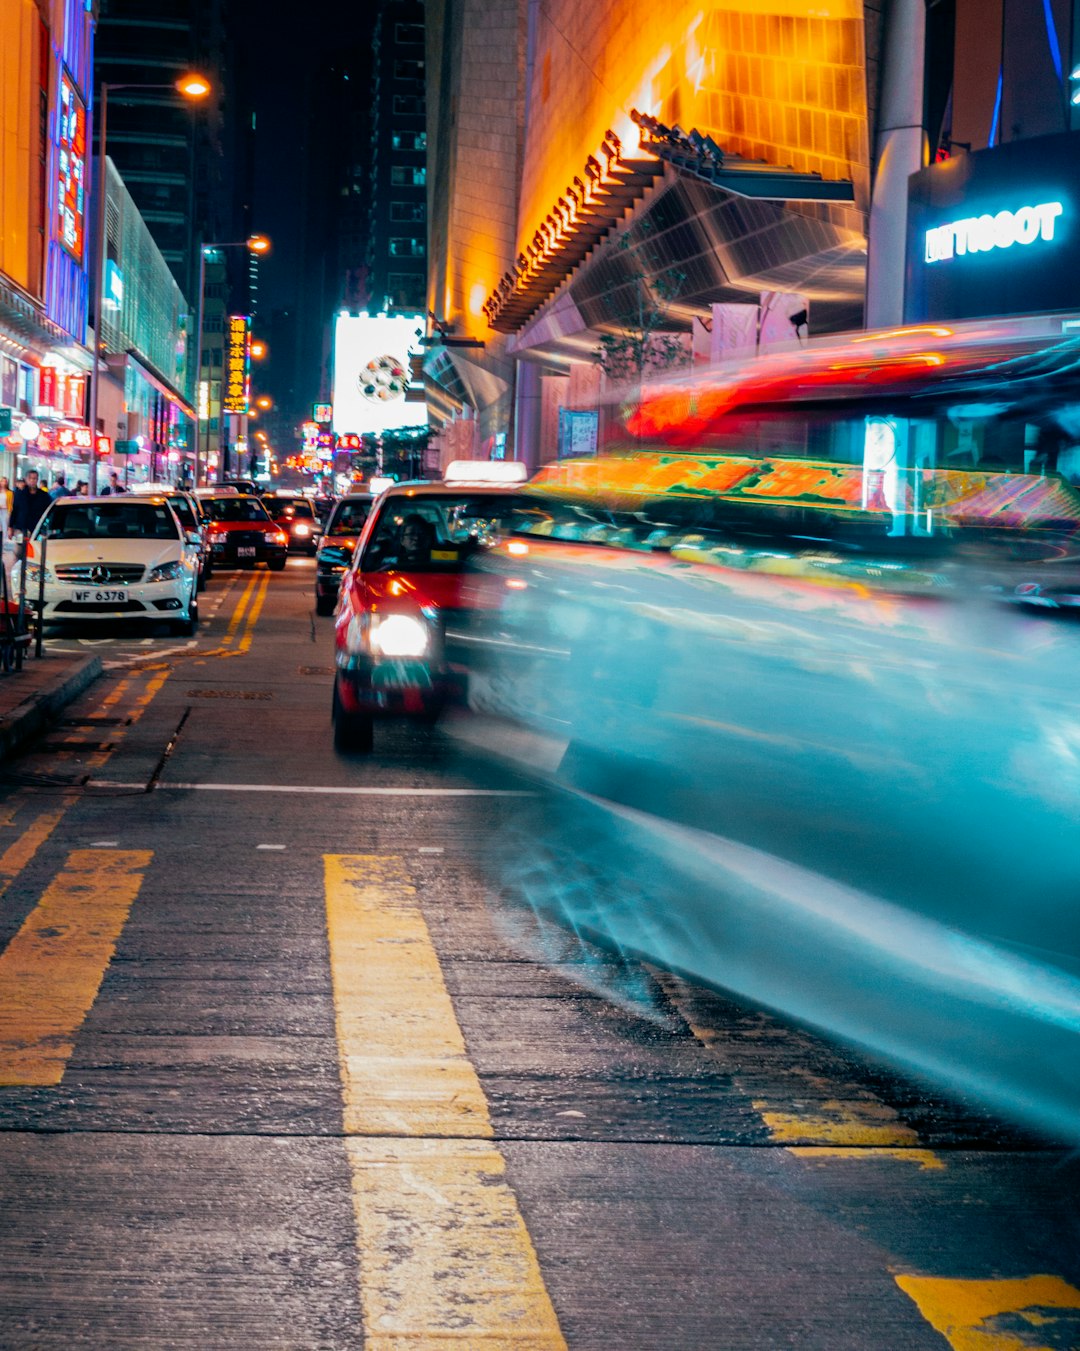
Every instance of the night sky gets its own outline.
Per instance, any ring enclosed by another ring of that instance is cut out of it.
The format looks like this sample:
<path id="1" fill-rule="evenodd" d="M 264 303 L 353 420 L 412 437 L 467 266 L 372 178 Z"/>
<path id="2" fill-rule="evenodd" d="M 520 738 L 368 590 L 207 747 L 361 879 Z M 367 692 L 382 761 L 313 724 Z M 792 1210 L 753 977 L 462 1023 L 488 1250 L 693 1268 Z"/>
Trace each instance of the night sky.
<path id="1" fill-rule="evenodd" d="M 337 49 L 370 36 L 378 6 L 371 0 L 348 4 L 340 0 L 302 0 L 289 4 L 279 0 L 233 0 L 234 31 L 237 35 L 240 84 L 254 105 L 256 116 L 255 165 L 252 228 L 271 236 L 274 253 L 260 268 L 260 311 L 296 304 L 298 288 L 303 284 L 301 251 L 304 207 L 304 170 L 309 103 L 319 71 Z"/>

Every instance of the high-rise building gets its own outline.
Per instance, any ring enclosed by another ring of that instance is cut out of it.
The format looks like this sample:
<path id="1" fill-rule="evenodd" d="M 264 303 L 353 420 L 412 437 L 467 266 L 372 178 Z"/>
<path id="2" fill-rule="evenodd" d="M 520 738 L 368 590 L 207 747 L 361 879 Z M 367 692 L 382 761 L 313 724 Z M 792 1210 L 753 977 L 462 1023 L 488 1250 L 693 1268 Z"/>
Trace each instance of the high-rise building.
<path id="1" fill-rule="evenodd" d="M 384 0 L 376 25 L 373 44 L 371 168 L 369 182 L 369 218 L 367 248 L 367 285 L 374 310 L 424 310 L 427 286 L 427 135 L 425 89 L 426 79 L 424 7 L 420 0 Z"/>
<path id="2" fill-rule="evenodd" d="M 225 131 L 223 109 L 229 90 L 224 0 L 101 0 L 95 66 L 95 80 L 122 87 L 109 90 L 107 150 L 184 294 L 193 297 L 197 284 L 199 241 L 220 238 L 231 222 L 230 186 L 224 182 Z M 195 109 L 169 88 L 182 74 L 194 70 L 208 77 L 213 88 L 209 99 Z"/>

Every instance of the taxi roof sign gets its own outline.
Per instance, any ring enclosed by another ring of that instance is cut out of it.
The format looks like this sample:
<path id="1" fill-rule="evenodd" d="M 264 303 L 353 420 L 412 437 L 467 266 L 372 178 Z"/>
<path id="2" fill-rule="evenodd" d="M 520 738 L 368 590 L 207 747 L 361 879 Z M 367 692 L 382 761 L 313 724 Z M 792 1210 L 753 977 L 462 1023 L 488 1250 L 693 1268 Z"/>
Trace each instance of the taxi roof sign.
<path id="1" fill-rule="evenodd" d="M 521 461 L 498 461 L 456 460 L 447 464 L 442 480 L 448 485 L 475 485 L 494 486 L 524 483 L 529 478 L 527 466 Z"/>

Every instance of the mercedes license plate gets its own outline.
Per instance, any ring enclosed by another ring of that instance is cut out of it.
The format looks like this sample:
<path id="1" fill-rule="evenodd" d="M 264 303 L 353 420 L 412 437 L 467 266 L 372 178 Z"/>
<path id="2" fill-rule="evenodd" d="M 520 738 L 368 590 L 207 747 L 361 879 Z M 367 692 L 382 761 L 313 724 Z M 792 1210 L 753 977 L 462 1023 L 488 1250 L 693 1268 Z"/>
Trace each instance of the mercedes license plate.
<path id="1" fill-rule="evenodd" d="M 128 599 L 128 592 L 123 589 L 105 589 L 85 589 L 73 590 L 72 599 L 75 603 L 110 603 L 125 604 Z"/>
<path id="2" fill-rule="evenodd" d="M 243 557 L 254 558 L 256 555 L 256 548 L 252 546 L 238 546 L 237 551 L 237 557 Z"/>

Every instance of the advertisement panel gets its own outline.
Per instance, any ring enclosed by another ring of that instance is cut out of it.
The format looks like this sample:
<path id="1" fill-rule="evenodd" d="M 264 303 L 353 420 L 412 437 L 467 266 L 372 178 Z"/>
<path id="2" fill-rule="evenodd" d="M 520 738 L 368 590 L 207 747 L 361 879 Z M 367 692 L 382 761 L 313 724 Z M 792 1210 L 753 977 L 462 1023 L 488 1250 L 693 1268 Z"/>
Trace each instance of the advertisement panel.
<path id="1" fill-rule="evenodd" d="M 227 322 L 225 353 L 225 388 L 223 394 L 223 412 L 227 414 L 246 414 L 249 410 L 250 355 L 249 351 L 250 317 L 243 315 L 229 315 Z"/>
<path id="2" fill-rule="evenodd" d="M 422 315 L 371 316 L 361 315 L 340 315 L 335 323 L 333 392 L 332 396 L 333 430 L 337 435 L 380 433 L 426 422 L 425 411 L 405 398 L 410 378 L 410 354 L 422 352 L 420 343 L 425 331 L 425 321 Z"/>
<path id="3" fill-rule="evenodd" d="M 1080 131 L 1011 142 L 994 148 L 960 155 L 922 170 L 910 178 L 905 307 L 905 322 L 974 318 L 1076 308 L 1080 303 Z"/>
<path id="4" fill-rule="evenodd" d="M 67 74 L 62 72 L 60 79 L 58 156 L 58 236 L 63 246 L 78 264 L 83 262 L 85 226 L 84 220 L 87 168 L 86 113 L 84 105 Z"/>

